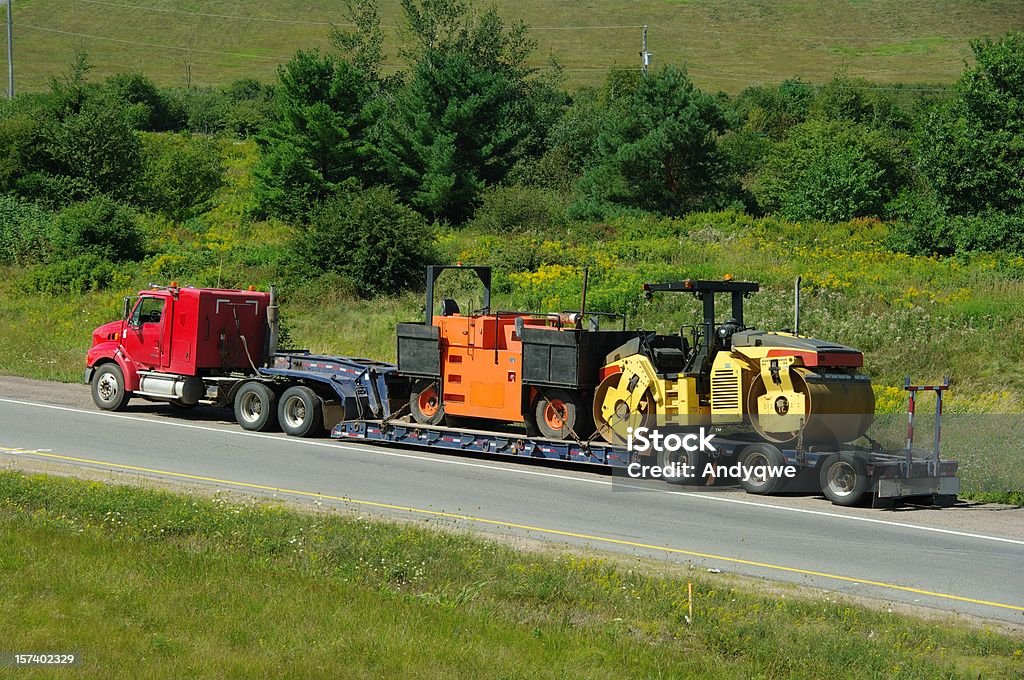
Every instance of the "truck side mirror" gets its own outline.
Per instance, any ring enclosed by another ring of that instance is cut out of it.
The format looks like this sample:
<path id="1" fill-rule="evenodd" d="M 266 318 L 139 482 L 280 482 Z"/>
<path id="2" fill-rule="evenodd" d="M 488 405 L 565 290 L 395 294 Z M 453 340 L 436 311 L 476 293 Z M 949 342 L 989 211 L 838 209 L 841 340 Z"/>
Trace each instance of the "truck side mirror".
<path id="1" fill-rule="evenodd" d="M 125 297 L 123 300 L 123 305 L 122 320 L 128 321 L 129 316 L 131 309 L 131 298 Z"/>

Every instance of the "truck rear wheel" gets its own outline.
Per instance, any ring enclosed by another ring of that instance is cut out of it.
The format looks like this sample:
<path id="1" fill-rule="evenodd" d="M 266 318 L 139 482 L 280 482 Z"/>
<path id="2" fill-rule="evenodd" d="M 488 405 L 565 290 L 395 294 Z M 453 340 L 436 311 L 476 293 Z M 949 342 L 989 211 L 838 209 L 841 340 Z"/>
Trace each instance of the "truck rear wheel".
<path id="1" fill-rule="evenodd" d="M 305 437 L 313 437 L 322 435 L 325 431 L 324 426 L 322 402 L 312 389 L 304 386 L 294 386 L 289 388 L 281 395 L 278 406 L 278 419 L 283 431 L 290 436 Z"/>
<path id="2" fill-rule="evenodd" d="M 100 409 L 112 411 L 121 411 L 126 407 L 131 396 L 125 389 L 125 383 L 123 373 L 119 366 L 115 363 L 105 363 L 94 372 L 91 383 L 91 391 L 94 402 Z"/>
<path id="3" fill-rule="evenodd" d="M 438 391 L 437 380 L 421 380 L 414 384 L 410 396 L 409 404 L 412 417 L 415 422 L 426 425 L 436 425 L 442 423 L 445 417 L 444 406 Z"/>
<path id="4" fill-rule="evenodd" d="M 739 457 L 738 462 L 742 465 L 741 469 L 757 469 L 756 474 L 752 473 L 747 476 L 741 475 L 740 484 L 745 491 L 752 494 L 765 495 L 777 492 L 782 485 L 782 479 L 769 473 L 770 468 L 778 468 L 785 465 L 785 459 L 777 448 L 768 444 L 755 444 L 745 448 Z"/>
<path id="5" fill-rule="evenodd" d="M 250 381 L 243 384 L 236 393 L 234 399 L 234 411 L 237 422 L 244 430 L 265 432 L 275 429 L 277 425 L 276 395 L 272 389 L 264 383 Z"/>
<path id="6" fill-rule="evenodd" d="M 839 453 L 831 456 L 821 465 L 819 476 L 822 492 L 833 504 L 841 506 L 854 506 L 863 502 L 868 489 L 868 479 L 863 460 L 856 456 L 849 453 Z"/>

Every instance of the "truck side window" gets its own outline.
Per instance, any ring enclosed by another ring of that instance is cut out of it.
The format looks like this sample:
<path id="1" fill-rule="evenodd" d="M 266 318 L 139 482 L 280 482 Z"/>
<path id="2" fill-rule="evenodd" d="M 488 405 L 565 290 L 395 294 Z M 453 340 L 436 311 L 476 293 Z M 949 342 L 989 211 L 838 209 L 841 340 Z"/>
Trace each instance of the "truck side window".
<path id="1" fill-rule="evenodd" d="M 135 326 L 139 326 L 146 323 L 159 323 L 161 319 L 165 301 L 158 298 L 151 298 L 143 297 L 137 304 L 130 320 L 130 325 Z"/>

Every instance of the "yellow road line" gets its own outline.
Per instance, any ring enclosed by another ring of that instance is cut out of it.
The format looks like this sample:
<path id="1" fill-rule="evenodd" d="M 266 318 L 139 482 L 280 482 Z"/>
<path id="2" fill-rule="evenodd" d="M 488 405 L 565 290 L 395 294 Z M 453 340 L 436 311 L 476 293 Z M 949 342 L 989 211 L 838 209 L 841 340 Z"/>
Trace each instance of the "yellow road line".
<path id="1" fill-rule="evenodd" d="M 638 548 L 725 562 L 783 572 L 830 579 L 967 603 L 1024 612 L 1024 606 L 1013 605 L 921 589 L 890 583 L 750 560 L 606 537 L 477 517 L 470 515 L 425 509 L 379 502 L 355 499 L 313 492 L 276 487 L 109 462 L 57 454 L 0 447 L 0 452 L 37 456 L 54 459 L 159 475 L 264 491 L 350 503 L 355 505 L 385 509 L 529 531 L 602 543 Z"/>

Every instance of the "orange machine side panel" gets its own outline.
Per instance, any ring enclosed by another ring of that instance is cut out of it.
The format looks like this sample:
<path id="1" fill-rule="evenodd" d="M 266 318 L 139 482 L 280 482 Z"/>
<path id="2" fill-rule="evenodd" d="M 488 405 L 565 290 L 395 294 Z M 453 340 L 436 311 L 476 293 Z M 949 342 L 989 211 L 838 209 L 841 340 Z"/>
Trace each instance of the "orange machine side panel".
<path id="1" fill-rule="evenodd" d="M 521 343 L 513 335 L 514 317 L 497 319 L 493 316 L 466 317 L 457 315 L 435 319 L 435 323 L 439 326 L 442 344 L 442 367 L 443 389 L 446 413 L 457 416 L 482 418 L 510 422 L 522 422 L 523 416 L 521 381 Z"/>

